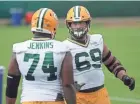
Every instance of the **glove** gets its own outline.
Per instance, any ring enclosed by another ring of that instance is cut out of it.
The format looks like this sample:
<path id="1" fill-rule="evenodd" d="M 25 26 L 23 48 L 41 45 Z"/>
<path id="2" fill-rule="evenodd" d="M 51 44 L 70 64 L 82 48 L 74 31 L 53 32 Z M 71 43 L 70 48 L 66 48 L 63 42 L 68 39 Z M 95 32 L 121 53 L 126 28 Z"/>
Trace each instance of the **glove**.
<path id="1" fill-rule="evenodd" d="M 130 91 L 134 90 L 135 86 L 135 79 L 130 77 L 126 75 L 125 74 L 122 78 L 122 82 L 123 81 L 125 85 L 129 87 Z"/>

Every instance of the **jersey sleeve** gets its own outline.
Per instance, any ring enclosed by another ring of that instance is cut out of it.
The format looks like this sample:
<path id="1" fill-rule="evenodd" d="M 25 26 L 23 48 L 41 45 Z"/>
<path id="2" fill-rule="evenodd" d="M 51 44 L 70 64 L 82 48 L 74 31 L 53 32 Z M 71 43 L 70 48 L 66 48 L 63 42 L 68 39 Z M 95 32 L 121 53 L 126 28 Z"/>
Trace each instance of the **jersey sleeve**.
<path id="1" fill-rule="evenodd" d="M 63 50 L 67 52 L 70 51 L 69 46 L 68 48 L 68 44 L 67 46 L 66 44 L 62 42 L 62 45 L 60 46 L 63 46 Z"/>
<path id="2" fill-rule="evenodd" d="M 64 52 L 65 53 L 69 51 L 69 49 L 66 44 L 65 44 L 62 42 L 57 41 L 56 43 L 55 41 L 55 46 L 54 51 L 58 53 L 63 53 Z"/>
<path id="3" fill-rule="evenodd" d="M 64 40 L 63 43 L 68 50 L 70 50 L 70 45 L 68 40 Z"/>
<path id="4" fill-rule="evenodd" d="M 22 42 L 21 43 L 17 43 L 13 44 L 13 51 L 14 53 L 18 53 L 25 52 L 27 49 L 26 43 Z"/>
<path id="5" fill-rule="evenodd" d="M 103 37 L 101 34 L 95 34 L 91 35 L 91 42 L 95 42 L 93 43 L 98 45 L 99 44 L 100 44 L 102 48 L 101 49 L 102 53 L 103 52 L 103 48 L 104 44 Z"/>
<path id="6" fill-rule="evenodd" d="M 103 36 L 100 34 L 93 34 L 92 36 L 91 34 L 91 39 L 99 43 L 102 42 L 103 42 Z"/>

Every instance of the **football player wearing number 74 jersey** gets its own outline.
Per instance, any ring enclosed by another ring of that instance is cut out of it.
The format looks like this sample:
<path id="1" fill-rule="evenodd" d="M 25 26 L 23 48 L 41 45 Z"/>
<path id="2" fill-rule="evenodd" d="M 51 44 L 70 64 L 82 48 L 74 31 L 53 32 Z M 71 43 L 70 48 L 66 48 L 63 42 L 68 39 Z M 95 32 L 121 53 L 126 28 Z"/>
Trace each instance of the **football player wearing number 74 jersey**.
<path id="1" fill-rule="evenodd" d="M 135 80 L 126 74 L 126 70 L 117 58 L 115 58 L 104 42 L 101 34 L 94 34 L 92 35 L 88 34 L 89 28 L 90 28 L 91 18 L 90 14 L 86 8 L 82 6 L 74 6 L 68 11 L 66 19 L 66 24 L 70 34 L 69 38 L 64 41 L 64 42 L 70 50 L 73 57 L 73 61 L 74 75 L 75 85 L 78 91 L 77 94 L 77 103 L 80 104 L 110 104 L 110 102 L 106 88 L 104 86 L 104 74 L 102 70 L 102 63 L 107 67 L 109 71 L 115 75 L 118 78 L 127 86 L 128 86 L 131 91 L 135 88 Z"/>
<path id="2" fill-rule="evenodd" d="M 74 86 L 73 74 L 72 57 L 69 51 L 65 45 L 61 42 L 53 39 L 55 35 L 57 30 L 58 20 L 56 15 L 51 9 L 45 8 L 41 8 L 35 12 L 32 18 L 31 25 L 31 30 L 34 34 L 32 39 L 24 42 L 14 44 L 13 47 L 13 53 L 9 66 L 7 81 L 6 96 L 6 104 L 15 104 L 16 99 L 17 95 L 17 90 L 19 85 L 21 74 L 23 78 L 22 86 L 21 103 L 22 104 L 65 104 L 65 102 L 68 104 L 76 104 L 76 96 Z"/>

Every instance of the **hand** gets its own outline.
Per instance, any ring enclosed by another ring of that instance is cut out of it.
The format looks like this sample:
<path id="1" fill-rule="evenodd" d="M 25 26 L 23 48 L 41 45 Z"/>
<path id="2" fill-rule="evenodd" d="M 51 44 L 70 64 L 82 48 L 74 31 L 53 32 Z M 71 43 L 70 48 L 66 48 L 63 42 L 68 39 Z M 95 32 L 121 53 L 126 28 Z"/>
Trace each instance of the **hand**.
<path id="1" fill-rule="evenodd" d="M 126 75 L 125 74 L 122 78 L 122 82 L 123 81 L 125 85 L 129 87 L 130 91 L 134 90 L 135 86 L 135 79 L 130 77 Z"/>
<path id="2" fill-rule="evenodd" d="M 81 87 L 85 85 L 85 83 L 78 84 L 77 82 L 78 81 L 74 82 L 74 85 L 77 91 L 80 91 Z"/>

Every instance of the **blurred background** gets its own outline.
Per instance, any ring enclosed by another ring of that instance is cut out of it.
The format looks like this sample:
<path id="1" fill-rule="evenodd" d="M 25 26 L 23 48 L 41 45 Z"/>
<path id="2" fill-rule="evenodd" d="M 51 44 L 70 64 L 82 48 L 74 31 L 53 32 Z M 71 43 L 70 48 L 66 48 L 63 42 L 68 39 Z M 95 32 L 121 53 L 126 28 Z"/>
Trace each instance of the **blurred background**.
<path id="1" fill-rule="evenodd" d="M 140 32 L 140 1 L 39 1 L 41 2 L 35 1 L 1 1 L 0 4 L 0 65 L 5 67 L 3 74 L 3 81 L 1 76 L 3 72 L 0 70 L 0 101 L 2 101 L 2 104 L 6 104 L 5 101 L 6 76 L 7 72 L 7 68 L 9 61 L 11 57 L 12 49 L 12 45 L 17 42 L 21 42 L 31 38 L 32 34 L 30 30 L 30 21 L 33 14 L 37 9 L 42 8 L 50 8 L 54 10 L 58 16 L 59 20 L 59 27 L 57 31 L 56 39 L 62 41 L 67 38 L 68 34 L 69 34 L 65 24 L 65 19 L 67 12 L 72 6 L 79 5 L 85 6 L 89 11 L 92 17 L 92 21 L 90 31 L 91 34 L 99 33 L 103 35 L 105 42 L 112 51 L 112 52 L 121 62 L 127 70 L 129 75 L 134 77 L 136 80 L 136 89 L 132 92 L 125 86 L 123 84 L 119 79 L 116 79 L 103 65 L 103 69 L 105 74 L 105 84 L 109 92 L 112 104 L 140 104 L 140 74 L 139 76 L 140 70 Z M 21 86 L 20 86 L 17 100 L 17 104 L 19 104 L 20 100 Z M 1 87 L 3 85 L 3 90 Z M 2 95 L 2 100 L 1 98 Z"/>

